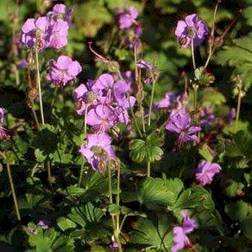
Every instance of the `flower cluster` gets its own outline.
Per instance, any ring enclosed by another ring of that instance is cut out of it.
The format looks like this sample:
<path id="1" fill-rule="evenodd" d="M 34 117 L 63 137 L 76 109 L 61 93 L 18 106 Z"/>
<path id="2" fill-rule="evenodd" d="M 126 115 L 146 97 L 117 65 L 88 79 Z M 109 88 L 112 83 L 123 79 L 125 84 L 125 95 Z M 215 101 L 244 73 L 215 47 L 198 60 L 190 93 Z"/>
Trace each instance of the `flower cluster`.
<path id="1" fill-rule="evenodd" d="M 179 20 L 176 27 L 175 34 L 177 38 L 182 46 L 183 47 L 189 47 L 193 44 L 194 47 L 199 46 L 205 39 L 208 33 L 208 29 L 206 24 L 201 20 L 200 20 L 196 14 L 191 14 L 186 17 L 185 20 Z"/>
<path id="2" fill-rule="evenodd" d="M 83 84 L 76 88 L 74 92 L 74 99 L 78 106 L 76 110 L 78 114 L 82 115 L 86 112 L 87 116 L 86 120 L 87 124 L 91 126 L 96 132 L 103 132 L 107 131 L 118 123 L 128 124 L 129 120 L 128 111 L 129 108 L 134 106 L 135 102 L 135 98 L 129 95 L 130 91 L 131 91 L 130 84 L 124 80 L 115 80 L 111 74 L 106 73 L 101 75 L 94 81 L 88 81 L 87 87 Z"/>
<path id="3" fill-rule="evenodd" d="M 46 16 L 40 17 L 36 19 L 32 18 L 27 19 L 25 23 L 23 24 L 22 28 L 21 39 L 21 43 L 28 48 L 34 48 L 35 46 L 40 50 L 47 48 L 51 48 L 58 49 L 65 47 L 67 45 L 68 31 L 70 23 L 71 17 L 71 11 L 63 4 L 57 4 L 53 7 L 52 11 L 48 12 Z"/>
<path id="4" fill-rule="evenodd" d="M 3 126 L 4 122 L 4 119 L 6 111 L 4 108 L 0 107 L 0 140 L 3 140 L 8 138 L 9 136 L 7 129 L 6 130 Z"/>
<path id="5" fill-rule="evenodd" d="M 178 143 L 181 144 L 189 142 L 197 142 L 200 140 L 199 139 L 196 133 L 200 132 L 201 128 L 197 126 L 193 126 L 192 124 L 192 120 L 189 114 L 185 109 L 186 108 L 182 108 L 180 109 L 175 109 L 171 112 L 170 116 L 166 125 L 166 129 L 171 132 L 176 133 L 178 136 Z"/>
<path id="6" fill-rule="evenodd" d="M 59 56 L 57 60 L 58 61 L 52 60 L 49 72 L 47 76 L 47 79 L 56 85 L 63 86 L 64 86 L 70 81 L 74 79 L 82 70 L 81 66 L 80 65 L 77 61 L 72 60 L 70 57 L 66 56 Z"/>
<path id="7" fill-rule="evenodd" d="M 104 148 L 103 142 L 110 146 L 109 136 L 105 133 L 119 123 L 129 124 L 129 120 L 128 109 L 134 106 L 136 99 L 130 95 L 131 90 L 130 83 L 124 80 L 119 80 L 110 74 L 106 73 L 101 75 L 95 80 L 89 80 L 86 86 L 82 84 L 74 90 L 74 95 L 73 95 L 76 105 L 76 110 L 79 115 L 85 115 L 85 120 L 87 125 L 91 126 L 95 134 L 88 135 L 88 143 L 82 146 L 80 152 L 86 157 L 88 161 L 94 169 L 97 169 L 99 163 L 105 159 L 103 155 L 103 159 L 99 158 L 95 155 L 94 159 L 89 157 L 86 150 L 91 148 L 93 144 L 93 139 L 97 138 L 101 143 L 100 148 Z M 111 154 L 112 152 L 104 149 L 106 154 Z M 115 155 L 104 155 L 107 157 L 111 158 Z"/>
<path id="8" fill-rule="evenodd" d="M 138 12 L 135 8 L 136 7 L 130 7 L 128 8 L 123 10 L 118 13 L 118 23 L 119 29 L 120 29 L 126 32 L 126 37 L 124 43 L 130 48 L 139 48 L 141 44 L 140 37 L 142 34 L 142 29 L 141 25 L 137 22 Z"/>
<path id="9" fill-rule="evenodd" d="M 220 165 L 216 163 L 212 163 L 204 160 L 200 162 L 196 170 L 196 179 L 200 184 L 204 186 L 204 185 L 211 184 L 214 176 L 220 172 L 221 170 L 221 169 Z"/>
<path id="10" fill-rule="evenodd" d="M 182 211 L 182 215 L 183 219 L 182 224 L 181 226 L 175 226 L 173 229 L 173 245 L 171 249 L 172 252 L 176 252 L 190 245 L 191 243 L 187 235 L 192 232 L 197 228 L 198 228 L 198 225 L 195 219 L 190 218 L 186 211 Z"/>

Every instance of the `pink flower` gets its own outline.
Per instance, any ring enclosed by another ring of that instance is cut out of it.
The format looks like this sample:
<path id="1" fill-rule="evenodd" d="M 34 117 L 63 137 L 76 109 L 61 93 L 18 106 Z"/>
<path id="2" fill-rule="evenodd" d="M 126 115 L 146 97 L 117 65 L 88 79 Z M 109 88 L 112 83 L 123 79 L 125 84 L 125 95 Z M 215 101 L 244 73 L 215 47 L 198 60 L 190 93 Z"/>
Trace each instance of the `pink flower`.
<path id="1" fill-rule="evenodd" d="M 197 228 L 198 228 L 198 225 L 195 219 L 190 218 L 186 211 L 182 211 L 183 220 L 181 226 L 175 226 L 173 229 L 173 245 L 171 249 L 172 252 L 176 252 L 190 245 L 191 243 L 187 235 L 188 234 L 192 232 Z"/>
<path id="2" fill-rule="evenodd" d="M 190 116 L 184 108 L 177 110 L 173 110 L 170 115 L 170 116 L 166 125 L 166 129 L 171 132 L 176 133 L 178 136 L 178 143 L 180 144 L 190 142 L 198 142 L 199 140 L 197 135 L 195 134 L 200 131 L 201 131 L 201 128 L 197 126 L 193 126 L 192 124 L 192 120 Z"/>
<path id="3" fill-rule="evenodd" d="M 105 105 L 100 104 L 90 110 L 87 115 L 87 124 L 91 126 L 96 130 L 102 132 L 106 131 L 111 128 L 116 124 L 116 117 L 113 111 L 113 108 L 110 107 Z"/>
<path id="4" fill-rule="evenodd" d="M 80 65 L 77 61 L 73 61 L 70 57 L 66 56 L 61 56 L 56 60 L 58 61 L 53 60 L 48 74 L 46 78 L 54 84 L 60 86 L 64 86 L 70 81 L 75 79 L 78 74 L 82 71 L 82 69 Z"/>
<path id="5" fill-rule="evenodd" d="M 130 7 L 119 13 L 119 19 L 118 17 L 119 24 L 119 28 L 122 29 L 127 29 L 131 27 L 136 21 L 137 16 L 138 18 L 138 13 L 135 7 Z"/>
<path id="6" fill-rule="evenodd" d="M 103 171 L 105 165 L 106 166 L 110 160 L 115 158 L 115 154 L 111 144 L 112 140 L 110 136 L 108 134 L 104 133 L 99 133 L 101 134 L 88 134 L 87 137 L 87 143 L 82 145 L 80 149 L 80 153 L 86 158 L 88 162 L 94 170 Z"/>
<path id="7" fill-rule="evenodd" d="M 49 19 L 46 17 L 40 17 L 36 19 L 32 18 L 26 20 L 22 27 L 21 39 L 21 43 L 27 47 L 30 48 L 34 47 L 37 43 L 39 49 L 41 50 L 47 47 L 48 45 L 48 34 L 47 32 L 49 24 Z"/>
<path id="8" fill-rule="evenodd" d="M 200 184 L 204 186 L 205 185 L 210 184 L 212 183 L 213 177 L 221 171 L 221 169 L 220 165 L 216 163 L 212 163 L 204 160 L 200 162 L 196 170 L 196 179 Z"/>
<path id="9" fill-rule="evenodd" d="M 193 43 L 194 47 L 199 46 L 205 39 L 208 33 L 208 29 L 206 24 L 201 20 L 200 20 L 196 14 L 191 14 L 186 17 L 185 20 L 179 20 L 176 27 L 175 34 L 177 38 L 180 42 L 183 48 L 184 47 L 190 47 L 193 40 Z"/>
<path id="10" fill-rule="evenodd" d="M 68 42 L 68 30 L 69 28 L 68 23 L 62 20 L 56 20 L 51 27 L 49 39 L 48 43 L 48 47 L 58 49 L 62 48 L 66 46 Z"/>
<path id="11" fill-rule="evenodd" d="M 177 97 L 176 96 L 173 92 L 166 92 L 165 94 L 165 98 L 161 99 L 160 101 L 155 103 L 155 107 L 159 109 L 167 109 L 171 107 L 172 107 L 172 106 L 175 102 Z"/>
<path id="12" fill-rule="evenodd" d="M 60 19 L 60 18 L 62 19 L 70 25 L 72 13 L 72 10 L 66 7 L 66 5 L 62 4 L 57 4 L 53 7 L 52 11 L 48 12 L 47 16 L 48 16 L 52 19 Z"/>

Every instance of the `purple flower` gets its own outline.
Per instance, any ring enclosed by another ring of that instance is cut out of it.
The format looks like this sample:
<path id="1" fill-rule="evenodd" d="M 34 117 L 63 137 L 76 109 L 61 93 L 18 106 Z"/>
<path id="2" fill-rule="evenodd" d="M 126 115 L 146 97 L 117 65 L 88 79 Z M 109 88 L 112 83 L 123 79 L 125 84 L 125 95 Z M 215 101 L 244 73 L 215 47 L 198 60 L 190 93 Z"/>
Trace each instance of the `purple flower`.
<path id="1" fill-rule="evenodd" d="M 138 13 L 135 7 L 130 7 L 119 13 L 119 19 L 118 17 L 119 27 L 121 29 L 127 29 L 131 27 L 136 21 L 137 16 L 138 18 Z"/>
<path id="2" fill-rule="evenodd" d="M 113 108 L 106 105 L 100 104 L 99 104 L 95 107 L 91 108 L 87 115 L 87 124 L 91 126 L 96 130 L 102 132 L 106 131 L 114 126 L 118 122 L 116 114 L 115 115 L 114 110 Z"/>
<path id="3" fill-rule="evenodd" d="M 191 141 L 193 142 L 197 142 L 199 141 L 198 136 L 195 134 L 201 130 L 201 128 L 200 127 L 194 126 L 192 124 L 192 120 L 190 116 L 184 108 L 177 110 L 173 110 L 170 115 L 170 116 L 166 125 L 166 129 L 171 132 L 176 133 L 178 136 L 178 142 L 179 144 L 186 143 Z"/>
<path id="4" fill-rule="evenodd" d="M 176 27 L 175 34 L 177 38 L 180 42 L 183 48 L 184 47 L 190 47 L 193 40 L 193 44 L 195 47 L 200 45 L 204 40 L 206 37 L 208 33 L 208 29 L 206 24 L 201 20 L 200 20 L 196 14 L 191 14 L 186 17 L 185 20 L 179 20 Z"/>
<path id="5" fill-rule="evenodd" d="M 21 38 L 21 43 L 28 48 L 33 48 L 36 46 L 40 50 L 50 47 L 51 48 L 59 49 L 67 45 L 68 30 L 69 28 L 71 16 L 71 11 L 62 4 L 58 4 L 54 6 L 52 11 L 47 14 L 47 16 L 40 17 L 36 19 L 32 18 L 26 20 L 22 27 Z"/>
<path id="6" fill-rule="evenodd" d="M 198 225 L 195 219 L 190 218 L 186 212 L 184 211 L 182 211 L 183 220 L 182 222 L 182 226 L 175 226 L 173 229 L 173 245 L 171 249 L 172 252 L 176 252 L 190 245 L 191 245 L 191 243 L 187 235 L 188 234 L 194 231 L 194 229 L 198 228 Z"/>
<path id="7" fill-rule="evenodd" d="M 175 102 L 177 97 L 173 92 L 166 92 L 165 94 L 165 98 L 164 98 L 158 102 L 157 102 L 154 104 L 155 108 L 162 109 L 167 109 L 171 107 Z"/>
<path id="8" fill-rule="evenodd" d="M 110 136 L 109 135 L 105 133 L 100 133 L 102 134 L 88 134 L 87 137 L 87 143 L 82 145 L 80 149 L 80 153 L 86 158 L 88 162 L 94 170 L 103 171 L 106 166 L 110 160 L 115 158 L 115 154 L 111 144 L 112 140 Z"/>
<path id="9" fill-rule="evenodd" d="M 63 86 L 64 86 L 70 81 L 75 79 L 78 74 L 82 71 L 82 69 L 80 65 L 77 61 L 73 61 L 70 57 L 66 56 L 61 56 L 56 60 L 58 61 L 53 60 L 48 74 L 47 79 L 56 85 Z"/>
<path id="10" fill-rule="evenodd" d="M 204 185 L 211 184 L 214 176 L 220 172 L 221 170 L 221 169 L 220 165 L 216 163 L 212 163 L 208 161 L 201 161 L 198 166 L 196 170 L 196 179 L 200 184 L 204 186 Z"/>
<path id="11" fill-rule="evenodd" d="M 56 20 L 53 24 L 50 29 L 50 34 L 48 43 L 48 47 L 58 49 L 62 48 L 66 46 L 68 42 L 68 32 L 69 26 L 67 22 L 62 20 Z"/>
<path id="12" fill-rule="evenodd" d="M 37 226 L 39 226 L 43 229 L 48 229 L 49 227 L 50 222 L 48 220 L 44 219 L 40 220 L 37 224 Z"/>
<path id="13" fill-rule="evenodd" d="M 70 25 L 72 13 L 72 10 L 66 7 L 66 5 L 62 4 L 57 4 L 53 7 L 52 11 L 48 12 L 47 16 L 48 16 L 52 19 L 60 19 L 60 18 L 62 19 Z"/>
<path id="14" fill-rule="evenodd" d="M 118 80 L 120 81 L 115 82 L 113 88 L 113 92 L 115 100 L 117 104 L 118 105 L 123 108 L 128 108 L 133 107 L 136 101 L 136 98 L 132 96 L 128 96 L 128 95 L 130 91 L 130 86 L 127 82 L 123 80 Z"/>
<path id="15" fill-rule="evenodd" d="M 26 20 L 22 27 L 21 39 L 21 43 L 25 46 L 29 48 L 33 48 L 37 43 L 38 49 L 42 50 L 47 47 L 48 43 L 48 36 L 47 32 L 49 24 L 49 19 L 46 17 L 40 17 L 36 19 L 31 18 Z"/>
<path id="16" fill-rule="evenodd" d="M 200 110 L 200 126 L 203 127 L 210 127 L 214 120 L 215 120 L 215 116 L 211 107 L 209 106 L 205 107 Z"/>

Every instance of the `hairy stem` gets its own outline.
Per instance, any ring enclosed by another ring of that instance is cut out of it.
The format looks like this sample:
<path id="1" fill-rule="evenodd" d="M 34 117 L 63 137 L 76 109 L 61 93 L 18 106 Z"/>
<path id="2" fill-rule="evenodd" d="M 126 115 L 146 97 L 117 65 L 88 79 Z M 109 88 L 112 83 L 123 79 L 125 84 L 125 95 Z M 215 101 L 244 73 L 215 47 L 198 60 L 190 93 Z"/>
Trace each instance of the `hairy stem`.
<path id="1" fill-rule="evenodd" d="M 192 60 L 194 71 L 196 68 L 195 56 L 194 51 L 194 42 L 192 37 L 191 42 L 191 48 Z"/>
<path id="2" fill-rule="evenodd" d="M 151 117 L 153 102 L 155 90 L 156 81 L 155 83 L 154 77 L 152 77 L 153 82 L 152 86 L 151 97 L 149 106 L 148 121 L 148 126 L 150 126 L 151 122 Z"/>
<path id="3" fill-rule="evenodd" d="M 151 172 L 151 168 L 149 160 L 147 163 L 147 177 L 150 177 Z"/>
<path id="4" fill-rule="evenodd" d="M 236 126 L 237 126 L 239 119 L 241 106 L 241 102 L 242 98 L 241 89 L 239 89 L 238 98 L 237 104 L 236 115 Z"/>
<path id="5" fill-rule="evenodd" d="M 116 229 L 115 233 L 116 243 L 117 241 L 119 251 L 122 251 L 122 248 L 120 240 L 120 211 L 116 216 Z M 120 164 L 117 169 L 117 192 L 116 203 L 119 208 L 120 206 Z"/>
<path id="6" fill-rule="evenodd" d="M 81 185 L 84 172 L 84 160 L 83 160 L 81 165 L 81 169 L 79 177 L 78 186 L 79 188 Z"/>
<path id="7" fill-rule="evenodd" d="M 40 109 L 42 125 L 44 125 L 45 124 L 43 108 L 43 104 L 42 93 L 41 86 L 40 69 L 39 62 L 38 49 L 36 45 L 35 52 L 36 69 L 37 81 L 38 88 L 39 94 L 39 99 Z"/>
<path id="8" fill-rule="evenodd" d="M 198 87 L 197 86 L 193 86 L 194 94 L 194 112 L 198 111 L 197 110 L 197 99 L 198 91 L 197 93 Z"/>
<path id="9" fill-rule="evenodd" d="M 18 205 L 15 189 L 12 176 L 11 169 L 9 163 L 7 161 L 6 159 L 6 161 L 7 171 L 10 185 L 13 199 L 14 204 L 15 208 L 16 215 L 19 222 L 21 219 L 21 218 Z"/>
<path id="10" fill-rule="evenodd" d="M 218 0 L 215 6 L 214 14 L 213 19 L 212 27 L 210 36 L 211 40 L 210 42 L 209 49 L 208 57 L 204 66 L 204 68 L 207 68 L 208 65 L 212 56 L 214 51 L 213 52 L 214 40 L 215 24 L 217 11 L 219 6 L 220 0 Z"/>

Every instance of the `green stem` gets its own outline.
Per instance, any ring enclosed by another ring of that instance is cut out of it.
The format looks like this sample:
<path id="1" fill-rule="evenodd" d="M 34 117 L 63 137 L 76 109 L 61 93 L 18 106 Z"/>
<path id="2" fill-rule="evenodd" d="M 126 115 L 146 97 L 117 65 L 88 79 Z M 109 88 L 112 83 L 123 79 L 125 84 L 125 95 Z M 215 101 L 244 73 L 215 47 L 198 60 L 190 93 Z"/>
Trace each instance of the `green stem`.
<path id="1" fill-rule="evenodd" d="M 194 86 L 193 88 L 194 92 L 194 112 L 196 112 L 197 108 L 197 93 L 198 87 Z"/>
<path id="2" fill-rule="evenodd" d="M 110 204 L 113 204 L 112 189 L 112 175 L 110 165 L 109 163 L 108 168 L 108 180 L 109 192 L 109 196 Z"/>
<path id="3" fill-rule="evenodd" d="M 215 6 L 215 8 L 214 13 L 212 26 L 210 38 L 211 38 L 209 49 L 209 52 L 208 57 L 204 66 L 205 70 L 206 69 L 214 52 L 213 48 L 214 44 L 215 36 L 214 38 L 215 26 L 216 16 L 217 12 L 220 2 L 220 0 L 218 0 Z"/>
<path id="4" fill-rule="evenodd" d="M 149 107 L 148 120 L 148 126 L 150 126 L 151 122 L 151 117 L 153 102 L 155 90 L 155 83 L 156 85 L 154 78 L 152 78 L 153 80 L 153 82 L 151 94 L 151 98 Z"/>
<path id="5" fill-rule="evenodd" d="M 241 104 L 242 97 L 241 92 L 241 91 L 239 88 L 238 99 L 236 113 L 236 126 L 238 123 L 240 114 Z"/>
<path id="6" fill-rule="evenodd" d="M 44 125 L 45 124 L 43 108 L 43 102 L 42 95 L 41 84 L 40 71 L 39 62 L 38 49 L 36 45 L 35 52 L 36 69 L 37 81 L 38 88 L 39 94 L 39 99 L 40 109 L 42 125 Z"/>
<path id="7" fill-rule="evenodd" d="M 47 167 L 47 169 L 48 181 L 50 185 L 53 181 L 51 170 L 51 166 L 50 161 L 47 161 L 46 165 Z"/>
<path id="8" fill-rule="evenodd" d="M 82 186 L 81 185 L 84 172 L 84 159 L 82 162 L 80 174 L 78 183 L 78 187 Z"/>
<path id="9" fill-rule="evenodd" d="M 6 161 L 7 171 L 10 185 L 13 199 L 16 213 L 16 215 L 19 222 L 21 219 L 21 218 L 18 205 L 17 199 L 15 191 L 15 189 L 12 177 L 11 170 L 9 163 L 7 161 L 6 159 Z"/>
<path id="10" fill-rule="evenodd" d="M 144 114 L 144 109 L 142 105 L 141 104 L 140 109 L 141 113 L 142 125 L 144 135 L 146 135 L 145 123 Z"/>
<path id="11" fill-rule="evenodd" d="M 193 37 L 191 40 L 191 47 L 192 59 L 194 71 L 196 68 L 195 56 L 194 51 L 194 46 Z"/>
<path id="12" fill-rule="evenodd" d="M 147 177 L 150 177 L 151 172 L 151 168 L 149 160 L 147 163 Z"/>
<path id="13" fill-rule="evenodd" d="M 121 232 L 120 227 L 120 211 L 116 216 L 116 225 L 115 238 L 118 245 L 118 246 L 119 251 L 122 251 L 122 248 L 120 240 L 120 230 Z M 120 164 L 117 169 L 117 192 L 116 203 L 119 208 L 120 206 Z"/>
<path id="14" fill-rule="evenodd" d="M 40 128 L 40 126 L 38 118 L 35 110 L 34 109 L 34 104 L 32 100 L 30 98 L 31 104 L 31 108 L 33 115 L 34 119 L 38 129 Z"/>

